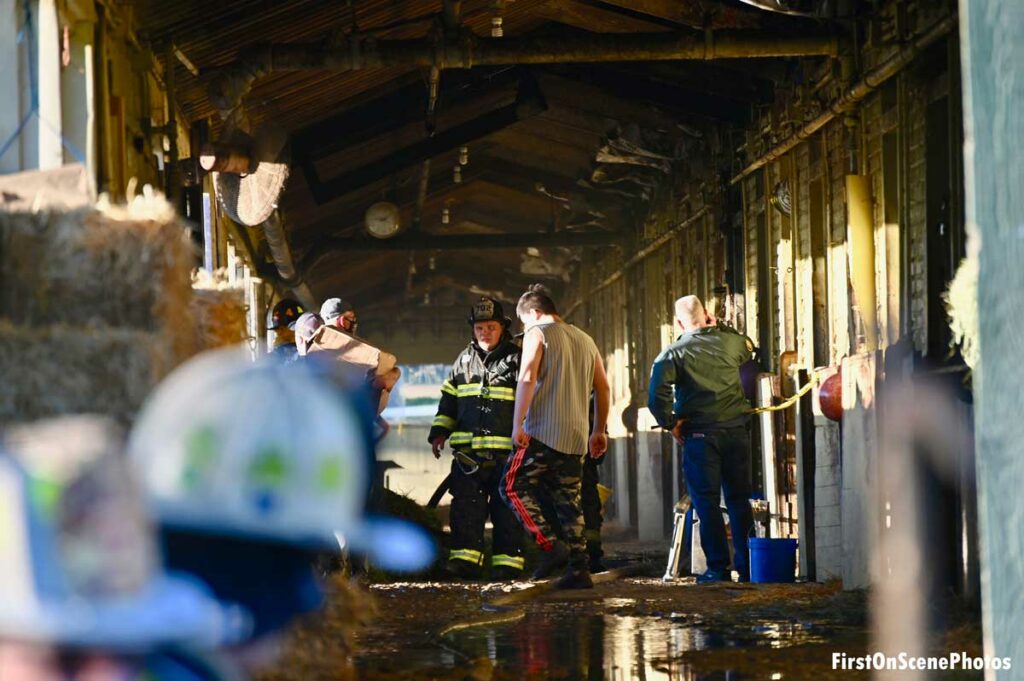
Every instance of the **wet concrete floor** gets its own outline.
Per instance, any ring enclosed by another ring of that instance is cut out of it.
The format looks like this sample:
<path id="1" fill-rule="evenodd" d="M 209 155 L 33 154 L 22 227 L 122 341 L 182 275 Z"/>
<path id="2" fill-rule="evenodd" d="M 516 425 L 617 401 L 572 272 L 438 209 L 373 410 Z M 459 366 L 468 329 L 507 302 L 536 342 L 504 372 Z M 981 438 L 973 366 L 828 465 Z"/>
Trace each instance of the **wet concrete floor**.
<path id="1" fill-rule="evenodd" d="M 309 622 L 293 640 L 285 664 L 260 680 L 309 679 L 661 679 L 677 681 L 727 681 L 751 679 L 850 680 L 871 678 L 867 672 L 832 670 L 832 654 L 864 655 L 869 647 L 865 593 L 840 591 L 837 584 L 750 585 L 744 584 L 695 585 L 691 577 L 667 585 L 655 576 L 625 576 L 626 569 L 585 591 L 556 591 L 526 583 L 391 582 L 363 587 L 361 603 L 340 606 L 338 598 L 326 615 Z M 965 646 L 977 651 L 976 630 L 967 629 Z M 354 629 L 338 620 L 365 618 L 367 625 Z M 945 679 L 982 678 L 973 674 L 935 677 Z"/>
<path id="2" fill-rule="evenodd" d="M 838 594 L 825 585 L 754 587 L 744 585 L 694 586 L 691 581 L 666 586 L 657 578 L 625 578 L 598 585 L 593 591 L 507 594 L 500 586 L 380 585 L 373 590 L 384 612 L 391 613 L 359 636 L 354 666 L 359 678 L 582 679 L 670 679 L 677 680 L 766 678 L 830 678 L 832 650 L 851 652 L 865 648 L 862 596 Z M 764 602 L 792 604 L 786 616 L 763 607 Z M 418 613 L 409 612 L 410 607 L 424 608 Z M 393 617 L 393 626 L 380 626 Z M 858 678 L 847 673 L 841 678 Z"/>

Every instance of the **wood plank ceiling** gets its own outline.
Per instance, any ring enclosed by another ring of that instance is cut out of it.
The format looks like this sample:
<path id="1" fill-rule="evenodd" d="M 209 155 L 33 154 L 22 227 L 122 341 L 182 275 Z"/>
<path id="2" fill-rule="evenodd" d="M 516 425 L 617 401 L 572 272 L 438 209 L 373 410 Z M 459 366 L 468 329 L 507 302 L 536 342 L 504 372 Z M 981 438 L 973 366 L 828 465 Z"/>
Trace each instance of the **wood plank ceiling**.
<path id="1" fill-rule="evenodd" d="M 434 137 L 426 131 L 427 76 L 422 68 L 392 67 L 345 72 L 329 70 L 273 73 L 257 80 L 244 103 L 256 126 L 269 121 L 291 133 L 293 172 L 279 203 L 297 264 L 316 295 L 349 297 L 371 319 L 375 310 L 436 316 L 438 303 L 464 305 L 480 290 L 498 291 L 512 301 L 525 284 L 540 278 L 558 287 L 570 273 L 576 250 L 557 245 L 566 234 L 592 233 L 625 234 L 644 216 L 651 191 L 670 165 L 698 152 L 709 126 L 741 126 L 749 122 L 753 107 L 771 100 L 773 83 L 764 76 L 763 65 L 736 61 L 692 64 L 683 62 L 583 64 L 442 71 Z M 171 42 L 199 71 L 198 77 L 176 60 L 177 101 L 189 121 L 209 120 L 214 136 L 221 126 L 206 90 L 217 71 L 251 46 L 336 38 L 353 32 L 385 38 L 423 38 L 441 21 L 441 0 L 352 0 L 348 2 L 239 0 L 233 2 L 137 0 L 133 5 L 144 39 L 161 51 Z M 504 0 L 463 0 L 462 23 L 477 35 L 489 35 L 493 17 L 501 16 L 506 35 L 535 34 L 654 32 L 705 27 L 763 29 L 794 20 L 756 11 L 735 0 Z M 546 232 L 549 246 L 527 255 L 522 248 L 481 250 L 353 251 L 346 244 L 365 244 L 364 214 L 368 205 L 381 199 L 398 204 L 407 235 L 429 245 L 431 235 Z M 426 198 L 417 211 L 418 188 L 426 159 L 430 161 Z M 468 147 L 469 158 L 456 181 L 461 146 Z M 633 162 L 606 162 L 632 154 Z"/>

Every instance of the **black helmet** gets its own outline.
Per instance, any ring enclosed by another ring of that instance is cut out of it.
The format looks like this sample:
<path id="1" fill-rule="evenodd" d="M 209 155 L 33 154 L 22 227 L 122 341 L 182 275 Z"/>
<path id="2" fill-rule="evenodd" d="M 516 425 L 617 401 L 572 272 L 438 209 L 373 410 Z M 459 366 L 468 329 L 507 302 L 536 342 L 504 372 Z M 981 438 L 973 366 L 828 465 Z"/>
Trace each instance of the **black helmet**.
<path id="1" fill-rule="evenodd" d="M 474 304 L 470 311 L 468 321 L 470 325 L 480 322 L 491 321 L 498 321 L 506 328 L 511 325 L 511 319 L 505 316 L 502 305 L 497 300 L 487 297 L 481 297 L 478 302 Z"/>
<path id="2" fill-rule="evenodd" d="M 274 307 L 270 316 L 268 329 L 274 330 L 284 327 L 292 328 L 298 318 L 302 314 L 303 309 L 300 303 L 292 299 L 281 299 Z"/>

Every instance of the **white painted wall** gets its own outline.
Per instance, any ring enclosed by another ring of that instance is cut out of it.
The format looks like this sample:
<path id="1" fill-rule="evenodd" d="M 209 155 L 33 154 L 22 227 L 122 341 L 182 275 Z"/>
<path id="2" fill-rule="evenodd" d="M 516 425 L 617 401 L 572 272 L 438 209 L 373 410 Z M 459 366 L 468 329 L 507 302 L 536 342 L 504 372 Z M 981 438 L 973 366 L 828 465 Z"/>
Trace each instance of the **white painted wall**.
<path id="1" fill-rule="evenodd" d="M 17 39 L 21 23 L 20 3 L 16 0 L 0 0 L 0 92 L 6 93 L 0 100 L 0 145 L 4 145 L 16 131 L 24 113 L 22 109 L 22 48 Z M 0 173 L 16 172 L 22 169 L 21 145 L 16 142 L 0 159 Z"/>
<path id="2" fill-rule="evenodd" d="M 869 353 L 845 358 L 842 363 L 843 418 L 842 425 L 842 449 L 840 506 L 843 588 L 848 589 L 866 588 L 871 582 L 871 548 L 877 544 L 878 482 L 877 454 L 878 446 L 878 430 L 875 407 L 876 394 L 878 386 L 877 353 Z"/>
<path id="3" fill-rule="evenodd" d="M 91 24 L 77 24 L 74 31 L 69 31 L 69 53 L 71 62 L 66 69 L 62 64 L 63 32 L 56 0 L 36 0 L 29 4 L 30 22 L 21 0 L 0 0 L 0 93 L 0 149 L 10 141 L 20 127 L 21 131 L 0 158 L 0 174 L 37 169 L 51 169 L 79 160 L 67 152 L 62 137 L 67 134 L 72 143 L 82 151 L 88 164 L 90 149 L 94 147 L 95 119 L 93 112 Z M 94 171 L 95 153 L 90 168 Z"/>

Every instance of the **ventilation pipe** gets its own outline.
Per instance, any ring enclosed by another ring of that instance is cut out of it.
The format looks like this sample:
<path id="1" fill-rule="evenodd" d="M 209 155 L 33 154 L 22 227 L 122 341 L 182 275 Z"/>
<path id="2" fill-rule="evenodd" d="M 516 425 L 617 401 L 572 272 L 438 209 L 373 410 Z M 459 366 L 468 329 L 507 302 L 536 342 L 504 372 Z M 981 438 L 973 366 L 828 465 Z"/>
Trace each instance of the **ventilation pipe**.
<path id="1" fill-rule="evenodd" d="M 287 240 L 279 214 L 275 211 L 261 226 L 269 249 L 282 283 L 285 287 L 289 288 L 306 309 L 314 309 L 315 299 L 311 291 L 296 268 Z"/>
<path id="2" fill-rule="evenodd" d="M 527 36 L 496 38 L 477 37 L 471 34 L 450 32 L 439 39 L 395 40 L 352 39 L 339 48 L 322 44 L 285 44 L 265 46 L 246 51 L 240 60 L 223 68 L 210 84 L 208 96 L 224 118 L 238 107 L 256 80 L 273 72 L 312 70 L 337 70 L 344 71 L 395 66 L 449 68 L 504 65 L 644 61 L 707 60 L 739 58 L 838 56 L 840 43 L 835 35 L 821 33 L 786 37 L 739 31 L 709 32 L 702 34 L 684 33 L 568 34 L 553 38 L 549 36 Z"/>

